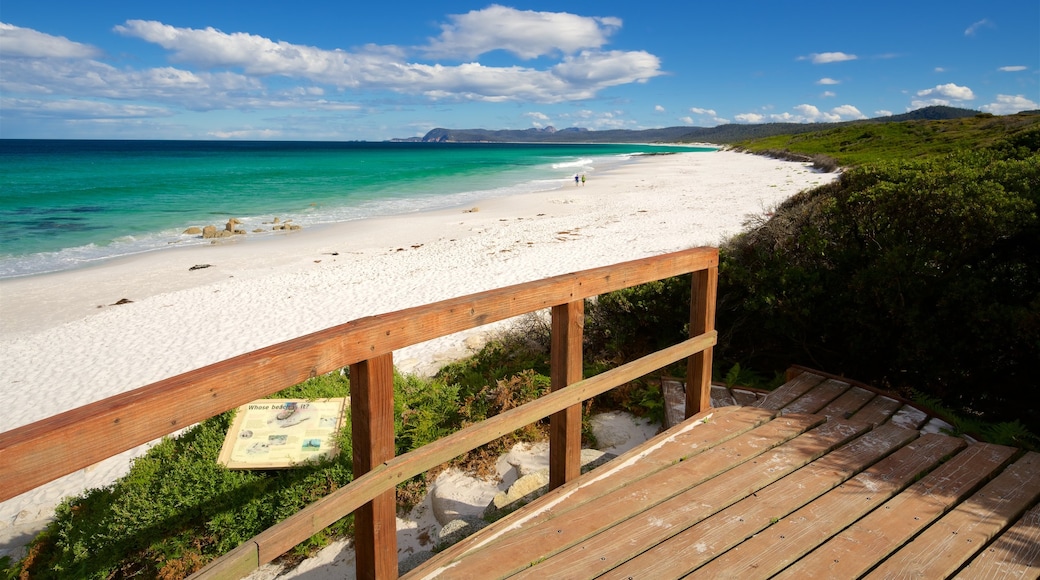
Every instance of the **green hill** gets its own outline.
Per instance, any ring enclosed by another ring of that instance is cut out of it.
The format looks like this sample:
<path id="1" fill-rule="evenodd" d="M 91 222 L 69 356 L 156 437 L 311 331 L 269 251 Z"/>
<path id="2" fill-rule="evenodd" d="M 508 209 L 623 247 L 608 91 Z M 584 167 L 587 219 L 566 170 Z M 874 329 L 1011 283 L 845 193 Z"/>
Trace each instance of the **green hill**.
<path id="1" fill-rule="evenodd" d="M 788 136 L 807 133 L 812 133 L 849 126 L 901 123 L 908 121 L 943 120 L 969 118 L 981 115 L 978 111 L 950 107 L 935 106 L 924 108 L 901 115 L 837 123 L 778 123 L 756 124 L 729 124 L 708 128 L 682 126 L 640 130 L 614 130 L 596 131 L 575 127 L 559 130 L 552 127 L 517 130 L 461 129 L 435 128 L 420 139 L 399 139 L 399 141 L 446 142 L 571 143 L 706 143 L 725 144 L 780 135 Z"/>

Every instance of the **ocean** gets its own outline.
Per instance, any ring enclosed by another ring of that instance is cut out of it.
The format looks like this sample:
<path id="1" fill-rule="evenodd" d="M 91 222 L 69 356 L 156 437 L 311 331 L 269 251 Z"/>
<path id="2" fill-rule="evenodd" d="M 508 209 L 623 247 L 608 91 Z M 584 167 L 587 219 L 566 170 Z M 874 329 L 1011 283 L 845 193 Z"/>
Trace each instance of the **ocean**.
<path id="1" fill-rule="evenodd" d="M 478 204 L 483 199 L 551 189 L 570 183 L 578 172 L 588 176 L 646 154 L 714 150 L 709 148 L 623 144 L 447 144 L 379 142 L 275 142 L 0 140 L 0 279 L 78 268 L 122 256 L 211 241 L 183 233 L 190 226 L 214 225 L 221 230 L 230 217 L 239 219 L 249 236 L 274 235 L 268 223 L 275 217 L 306 228 L 315 225 Z M 267 233 L 251 233 L 260 227 Z"/>

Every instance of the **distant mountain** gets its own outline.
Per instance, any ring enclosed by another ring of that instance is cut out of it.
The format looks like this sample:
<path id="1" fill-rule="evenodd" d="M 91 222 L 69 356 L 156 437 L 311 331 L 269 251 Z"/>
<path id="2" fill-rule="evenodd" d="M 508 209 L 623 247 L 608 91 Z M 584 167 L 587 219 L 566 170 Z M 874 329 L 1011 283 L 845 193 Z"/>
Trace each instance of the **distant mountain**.
<path id="1" fill-rule="evenodd" d="M 517 130 L 457 129 L 436 128 L 421 138 L 395 139 L 393 141 L 415 141 L 441 143 L 657 143 L 697 142 L 723 144 L 775 135 L 808 133 L 846 125 L 964 118 L 979 115 L 979 111 L 943 106 L 932 106 L 899 115 L 836 123 L 796 123 L 730 124 L 707 128 L 682 126 L 640 130 L 615 130 L 595 131 L 584 128 L 574 127 L 558 130 L 552 127 Z"/>

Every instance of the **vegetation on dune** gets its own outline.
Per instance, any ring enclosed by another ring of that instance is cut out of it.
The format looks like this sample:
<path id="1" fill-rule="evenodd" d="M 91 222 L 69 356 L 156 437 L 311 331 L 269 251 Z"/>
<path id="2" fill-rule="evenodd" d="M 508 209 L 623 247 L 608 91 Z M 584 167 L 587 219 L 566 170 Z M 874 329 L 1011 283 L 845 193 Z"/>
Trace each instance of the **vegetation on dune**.
<path id="1" fill-rule="evenodd" d="M 717 327 L 720 332 L 715 365 L 724 368 L 736 362 L 768 374 L 799 363 L 898 391 L 947 417 L 964 430 L 1020 446 L 1035 446 L 1040 428 L 1040 406 L 1034 394 L 1040 359 L 1040 114 L 1022 114 L 1009 117 L 978 116 L 973 118 L 844 128 L 742 144 L 743 149 L 780 155 L 829 155 L 848 168 L 835 183 L 798 194 L 721 247 Z M 658 301 L 663 313 L 688 299 L 678 291 Z M 667 329 L 669 341 L 679 338 L 674 329 Z"/>

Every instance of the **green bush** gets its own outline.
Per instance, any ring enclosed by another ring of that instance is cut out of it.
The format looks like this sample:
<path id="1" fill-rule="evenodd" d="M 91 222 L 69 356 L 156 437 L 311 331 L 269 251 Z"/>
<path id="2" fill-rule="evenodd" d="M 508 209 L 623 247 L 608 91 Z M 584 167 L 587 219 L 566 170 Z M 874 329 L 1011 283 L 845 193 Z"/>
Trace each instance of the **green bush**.
<path id="1" fill-rule="evenodd" d="M 1040 155 L 1019 147 L 1000 147 L 919 160 L 873 163 L 849 170 L 836 183 L 797 195 L 779 208 L 772 220 L 738 236 L 722 248 L 718 325 L 724 334 L 719 344 L 723 355 L 764 369 L 800 362 L 885 386 L 920 389 L 954 406 L 998 420 L 1020 417 L 1035 429 L 1039 422 L 1032 375 L 1040 365 L 1040 222 L 1036 216 L 1040 196 Z"/>

